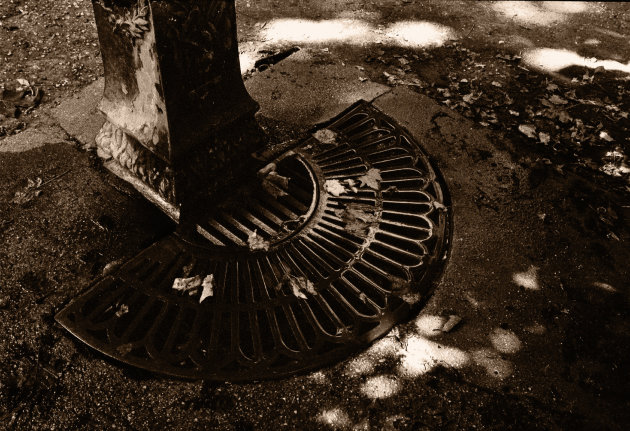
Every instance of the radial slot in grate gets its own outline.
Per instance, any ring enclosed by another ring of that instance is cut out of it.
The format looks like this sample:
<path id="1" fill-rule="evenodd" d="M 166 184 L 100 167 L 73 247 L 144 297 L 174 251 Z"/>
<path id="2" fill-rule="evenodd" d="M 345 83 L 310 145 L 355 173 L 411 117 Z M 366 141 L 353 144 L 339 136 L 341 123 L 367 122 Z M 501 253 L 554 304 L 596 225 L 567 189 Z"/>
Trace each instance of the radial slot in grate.
<path id="1" fill-rule="evenodd" d="M 238 381 L 282 376 L 310 369 L 339 360 L 387 332 L 430 292 L 431 281 L 445 259 L 450 230 L 444 189 L 422 148 L 402 129 L 371 105 L 361 102 L 331 122 L 327 128 L 337 139 L 325 144 L 312 137 L 274 161 L 275 174 L 290 179 L 281 193 L 267 193 L 261 185 L 245 187 L 196 227 L 201 236 L 195 242 L 173 234 L 146 249 L 114 273 L 103 278 L 58 314 L 57 320 L 78 337 L 96 349 L 123 362 L 174 376 Z M 173 289 L 174 279 L 198 276 L 203 279 L 212 275 L 212 295 L 200 302 L 201 287 L 184 294 Z M 334 194 L 325 190 L 331 180 L 342 186 Z M 377 173 L 377 188 L 363 176 Z M 257 246 L 252 247 L 252 238 L 257 238 Z"/>

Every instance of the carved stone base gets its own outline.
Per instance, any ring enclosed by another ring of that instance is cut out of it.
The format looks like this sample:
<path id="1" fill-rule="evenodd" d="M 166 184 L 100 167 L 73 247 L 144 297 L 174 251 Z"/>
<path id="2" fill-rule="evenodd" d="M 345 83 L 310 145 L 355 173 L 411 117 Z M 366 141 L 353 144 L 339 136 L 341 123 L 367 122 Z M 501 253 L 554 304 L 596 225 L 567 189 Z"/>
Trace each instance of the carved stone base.
<path id="1" fill-rule="evenodd" d="M 179 206 L 176 199 L 174 175 L 171 167 L 144 147 L 133 137 L 107 120 L 96 137 L 97 153 L 103 160 L 106 167 L 118 176 L 129 182 L 148 199 L 157 205 L 176 221 L 179 219 Z"/>
<path id="2" fill-rule="evenodd" d="M 104 166 L 116 175 L 133 185 L 140 193 L 157 206 L 176 222 L 180 222 L 182 212 L 186 223 L 193 225 L 210 211 L 214 203 L 229 194 L 237 182 L 246 180 L 245 171 L 255 175 L 258 161 L 250 155 L 264 147 L 266 137 L 253 117 L 241 121 L 216 134 L 206 142 L 189 151 L 188 155 L 175 161 L 173 165 L 167 163 L 142 145 L 130 134 L 107 120 L 96 137 L 97 154 L 104 161 Z"/>

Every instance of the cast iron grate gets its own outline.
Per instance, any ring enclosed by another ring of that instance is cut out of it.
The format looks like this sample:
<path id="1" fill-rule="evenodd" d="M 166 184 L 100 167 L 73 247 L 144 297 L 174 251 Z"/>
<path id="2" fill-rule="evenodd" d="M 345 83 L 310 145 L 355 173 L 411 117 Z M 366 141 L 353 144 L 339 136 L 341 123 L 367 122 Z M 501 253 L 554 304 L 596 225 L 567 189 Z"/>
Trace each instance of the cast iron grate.
<path id="1" fill-rule="evenodd" d="M 101 279 L 57 315 L 57 320 L 77 337 L 99 351 L 125 363 L 173 376 L 237 381 L 278 377 L 312 369 L 341 359 L 386 333 L 431 292 L 432 280 L 445 261 L 450 231 L 445 189 L 421 147 L 404 130 L 368 103 L 362 101 L 331 122 L 320 136 L 310 138 L 275 160 L 275 173 L 290 180 L 281 193 L 264 193 L 262 189 L 238 194 L 196 229 L 204 239 L 193 243 L 173 234 L 152 245 L 113 273 Z M 173 279 L 199 275 L 203 277 L 213 275 L 213 295 L 199 303 L 199 293 L 192 296 L 173 290 Z M 377 173 L 381 180 L 360 182 L 361 176 Z M 254 251 L 251 238 L 259 239 Z"/>

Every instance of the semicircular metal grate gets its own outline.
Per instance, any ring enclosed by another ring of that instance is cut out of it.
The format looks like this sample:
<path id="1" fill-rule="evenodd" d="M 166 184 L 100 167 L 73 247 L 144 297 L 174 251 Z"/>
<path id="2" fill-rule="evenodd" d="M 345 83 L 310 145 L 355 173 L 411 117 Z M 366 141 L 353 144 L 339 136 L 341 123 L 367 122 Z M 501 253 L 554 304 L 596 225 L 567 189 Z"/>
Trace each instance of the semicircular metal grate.
<path id="1" fill-rule="evenodd" d="M 370 104 L 363 102 L 349 109 L 324 129 L 277 159 L 261 178 L 272 183 L 253 191 L 251 187 L 223 204 L 212 217 L 196 226 L 203 239 L 191 242 L 173 234 L 149 247 L 112 274 L 102 279 L 58 314 L 56 319 L 72 333 L 96 349 L 123 362 L 154 371 L 187 378 L 204 378 L 237 381 L 281 376 L 313 368 L 338 360 L 386 333 L 412 309 L 431 290 L 431 281 L 445 259 L 450 232 L 445 190 L 424 152 L 412 137 Z M 202 286 L 183 293 L 173 289 L 174 279 L 195 277 L 208 281 L 208 297 L 199 303 Z"/>

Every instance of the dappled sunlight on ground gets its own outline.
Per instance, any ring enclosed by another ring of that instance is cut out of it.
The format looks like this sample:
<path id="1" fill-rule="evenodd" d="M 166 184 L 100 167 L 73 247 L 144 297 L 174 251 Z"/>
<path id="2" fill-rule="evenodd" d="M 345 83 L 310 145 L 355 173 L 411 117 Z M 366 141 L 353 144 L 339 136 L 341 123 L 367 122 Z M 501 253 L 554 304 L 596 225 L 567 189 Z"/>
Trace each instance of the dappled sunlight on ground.
<path id="1" fill-rule="evenodd" d="M 522 376 L 523 370 L 518 367 L 518 355 L 526 346 L 528 338 L 522 339 L 515 329 L 508 329 L 504 324 L 490 323 L 490 327 L 481 331 L 479 325 L 468 325 L 464 328 L 459 328 L 456 336 L 448 329 L 449 311 L 441 315 L 422 313 L 406 325 L 397 327 L 366 350 L 346 363 L 343 374 L 348 380 L 345 384 L 367 401 L 374 403 L 388 401 L 396 403 L 415 382 L 423 384 L 425 378 L 431 379 L 431 375 L 439 370 L 460 370 L 465 380 L 482 381 L 484 385 L 504 385 Z M 362 429 L 364 422 L 355 422 L 356 416 L 345 405 L 345 411 L 338 408 L 322 410 L 317 420 L 331 429 Z M 520 286 L 532 290 L 540 290 L 539 268 L 533 265 L 525 271 L 513 274 L 514 282 Z M 544 336 L 548 331 L 544 324 L 534 321 L 528 326 L 522 326 L 522 336 Z M 310 374 L 309 378 L 329 384 L 332 380 L 325 377 L 327 373 L 318 372 Z M 606 283 L 597 282 L 592 285 L 605 290 L 614 288 Z M 391 416 L 391 425 L 402 419 L 398 416 Z M 398 429 L 392 425 L 389 429 Z"/>
<path id="2" fill-rule="evenodd" d="M 353 377 L 365 375 L 370 374 L 374 371 L 376 363 L 373 357 L 371 357 L 368 355 L 361 355 L 348 363 L 345 370 L 346 374 Z"/>
<path id="3" fill-rule="evenodd" d="M 574 1 L 544 1 L 541 5 L 544 9 L 555 12 L 568 14 L 577 13 L 583 13 L 589 11 L 591 6 L 588 2 Z"/>
<path id="4" fill-rule="evenodd" d="M 455 39 L 454 33 L 449 27 L 425 21 L 405 21 L 392 24 L 384 33 L 399 46 L 408 47 L 423 47 L 440 46 L 450 39 Z"/>
<path id="5" fill-rule="evenodd" d="M 379 399 L 388 398 L 398 393 L 401 388 L 401 386 L 397 378 L 394 376 L 379 375 L 368 378 L 365 383 L 361 386 L 361 392 L 367 397 L 371 399 Z"/>
<path id="6" fill-rule="evenodd" d="M 253 69 L 256 61 L 258 60 L 258 56 L 252 52 L 246 51 L 239 54 L 240 70 L 242 74 L 249 70 Z"/>
<path id="7" fill-rule="evenodd" d="M 455 368 L 459 368 L 467 364 L 469 361 L 468 355 L 463 351 L 459 349 L 442 345 L 419 336 L 410 336 L 406 341 L 406 348 L 403 353 L 399 368 L 399 374 L 409 377 L 417 377 L 430 371 L 438 365 L 449 366 Z"/>
<path id="8" fill-rule="evenodd" d="M 484 368 L 487 374 L 492 377 L 503 380 L 513 374 L 513 366 L 511 362 L 503 359 L 499 353 L 490 349 L 481 349 L 473 352 L 471 356 L 475 364 Z"/>
<path id="9" fill-rule="evenodd" d="M 440 335 L 444 335 L 441 329 L 447 320 L 445 317 L 427 314 L 416 317 L 414 330 L 402 336 L 397 327 L 387 336 L 374 344 L 367 350 L 350 361 L 345 368 L 345 374 L 350 377 L 362 377 L 369 376 L 361 388 L 362 393 L 369 398 L 386 398 L 393 395 L 399 390 L 400 380 L 389 375 L 373 375 L 379 366 L 389 360 L 394 360 L 395 373 L 398 378 L 413 379 L 426 374 L 440 366 L 457 369 L 472 365 L 481 366 L 492 378 L 503 379 L 513 374 L 513 365 L 501 355 L 517 354 L 522 348 L 522 342 L 513 331 L 496 327 L 488 336 L 491 346 L 467 351 L 428 339 Z M 525 285 L 537 286 L 536 275 L 538 268 L 533 267 L 526 273 L 520 274 Z M 545 328 L 541 325 L 535 325 L 525 331 L 535 334 L 544 334 Z"/>
<path id="10" fill-rule="evenodd" d="M 325 410 L 321 412 L 317 419 L 321 423 L 330 426 L 334 428 L 342 428 L 347 427 L 351 424 L 351 420 L 346 412 L 339 408 L 332 408 L 334 409 Z"/>
<path id="11" fill-rule="evenodd" d="M 535 323 L 531 325 L 524 328 L 524 331 L 534 335 L 541 335 L 546 334 L 547 330 L 545 326 L 539 323 Z"/>
<path id="12" fill-rule="evenodd" d="M 443 316 L 422 315 L 416 321 L 416 326 L 419 333 L 411 333 L 401 338 L 396 328 L 386 337 L 378 341 L 365 352 L 349 362 L 345 369 L 346 374 L 353 377 L 364 376 L 373 373 L 377 365 L 387 359 L 393 359 L 398 361 L 397 371 L 399 375 L 407 377 L 417 377 L 430 371 L 439 365 L 457 368 L 464 366 L 469 362 L 468 356 L 464 351 L 426 339 L 439 333 L 446 320 Z"/>
<path id="13" fill-rule="evenodd" d="M 439 333 L 444 324 L 447 319 L 445 317 L 432 315 L 420 315 L 416 320 L 416 328 L 420 334 L 427 337 L 431 337 Z"/>
<path id="14" fill-rule="evenodd" d="M 435 47 L 441 46 L 450 39 L 456 38 L 455 32 L 449 27 L 426 21 L 403 21 L 394 23 L 384 28 L 374 26 L 362 20 L 350 19 L 315 20 L 301 19 L 277 19 L 270 22 L 261 33 L 267 42 L 274 43 L 288 42 L 293 43 L 322 43 L 333 42 L 360 45 L 379 43 L 410 48 Z"/>
<path id="15" fill-rule="evenodd" d="M 608 283 L 600 282 L 594 282 L 593 285 L 594 286 L 605 291 L 612 293 L 616 293 L 619 291 Z"/>
<path id="16" fill-rule="evenodd" d="M 587 58 L 580 55 L 573 51 L 564 49 L 538 48 L 526 51 L 523 55 L 523 61 L 528 65 L 542 70 L 546 72 L 557 72 L 565 68 L 572 66 L 579 66 L 594 69 L 600 67 L 610 71 L 618 71 L 630 74 L 630 63 L 625 64 L 612 60 L 601 60 L 594 58 Z"/>
<path id="17" fill-rule="evenodd" d="M 489 337 L 492 344 L 496 350 L 502 353 L 509 354 L 513 354 L 517 352 L 521 349 L 522 344 L 518 337 L 511 331 L 500 328 L 496 328 L 490 335 Z"/>
<path id="18" fill-rule="evenodd" d="M 492 7 L 495 11 L 504 16 L 515 20 L 523 24 L 547 26 L 556 23 L 561 22 L 568 18 L 570 14 L 587 12 L 591 6 L 584 2 L 541 2 L 519 1 L 501 1 L 492 3 Z"/>
<path id="19" fill-rule="evenodd" d="M 388 336 L 379 340 L 363 353 L 348 363 L 345 369 L 345 373 L 349 376 L 356 377 L 372 374 L 378 362 L 387 358 L 398 358 L 401 354 L 401 343 L 396 338 L 399 331 L 395 327 Z"/>
<path id="20" fill-rule="evenodd" d="M 371 40 L 374 36 L 370 25 L 364 21 L 351 19 L 342 19 L 322 20 L 318 21 L 306 19 L 276 19 L 267 25 L 263 32 L 268 41 L 277 42 L 308 43 L 322 43 L 334 41 L 338 42 L 361 43 L 367 39 Z"/>
<path id="21" fill-rule="evenodd" d="M 513 280 L 515 284 L 526 289 L 533 290 L 540 290 L 540 287 L 538 279 L 538 274 L 539 268 L 532 265 L 526 272 L 516 273 L 513 276 Z"/>
<path id="22" fill-rule="evenodd" d="M 309 379 L 318 384 L 324 384 L 328 383 L 329 380 L 325 373 L 321 371 L 311 373 L 308 377 Z"/>
<path id="23" fill-rule="evenodd" d="M 396 339 L 398 332 L 397 328 L 394 328 L 388 336 L 374 343 L 368 350 L 365 354 L 372 355 L 379 357 L 392 356 L 396 355 L 401 347 L 401 343 Z"/>

